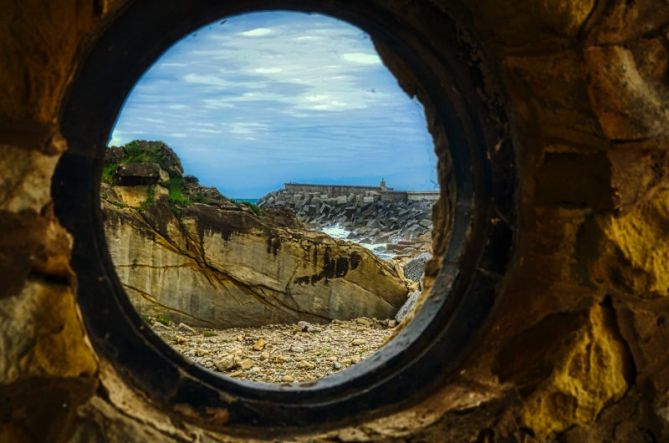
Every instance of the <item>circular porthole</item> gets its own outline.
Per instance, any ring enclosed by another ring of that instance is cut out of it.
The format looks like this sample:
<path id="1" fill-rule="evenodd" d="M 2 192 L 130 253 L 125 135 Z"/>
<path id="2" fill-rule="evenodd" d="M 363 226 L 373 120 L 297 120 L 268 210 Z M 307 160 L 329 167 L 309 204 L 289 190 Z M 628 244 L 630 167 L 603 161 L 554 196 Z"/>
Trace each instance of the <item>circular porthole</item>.
<path id="1" fill-rule="evenodd" d="M 428 8 L 417 11 L 425 16 L 425 28 L 417 29 L 406 19 L 372 2 L 317 1 L 223 2 L 199 1 L 138 1 L 127 7 L 99 38 L 75 78 L 62 115 L 62 131 L 70 147 L 59 162 L 52 189 L 59 219 L 75 238 L 72 263 L 78 277 L 78 299 L 87 329 L 97 352 L 113 364 L 122 375 L 164 409 L 206 426 L 242 429 L 253 426 L 284 429 L 325 426 L 355 420 L 415 401 L 448 378 L 473 347 L 495 304 L 495 291 L 510 258 L 513 236 L 515 179 L 512 147 L 503 127 L 503 111 L 485 99 L 483 74 L 471 58 L 474 52 L 461 29 L 444 15 L 434 29 L 449 45 L 437 47 L 429 29 L 436 13 Z M 265 385 L 222 377 L 189 362 L 153 334 L 133 308 L 115 272 L 106 245 L 99 199 L 101 174 L 107 140 L 125 99 L 144 71 L 172 44 L 201 26 L 229 16 L 268 9 L 323 13 L 349 22 L 362 28 L 410 70 L 403 74 L 416 83 L 431 117 L 442 164 L 440 181 L 450 209 L 448 241 L 432 291 L 410 324 L 374 356 L 347 370 L 318 381 L 291 386 Z"/>

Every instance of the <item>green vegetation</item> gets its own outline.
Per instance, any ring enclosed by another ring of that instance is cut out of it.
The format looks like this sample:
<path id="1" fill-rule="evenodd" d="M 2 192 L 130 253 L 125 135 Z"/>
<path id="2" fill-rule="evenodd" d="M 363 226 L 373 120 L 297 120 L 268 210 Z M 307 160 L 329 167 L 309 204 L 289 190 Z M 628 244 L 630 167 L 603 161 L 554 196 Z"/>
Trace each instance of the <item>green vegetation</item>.
<path id="1" fill-rule="evenodd" d="M 204 337 L 214 337 L 218 335 L 214 332 L 210 331 L 204 331 L 203 334 Z"/>
<path id="2" fill-rule="evenodd" d="M 166 326 L 169 326 L 171 322 L 165 315 L 159 314 L 154 317 L 154 319 L 155 321 L 162 324 Z"/>
<path id="3" fill-rule="evenodd" d="M 178 159 L 174 155 L 170 155 L 171 151 L 165 143 L 158 141 L 153 141 L 135 140 L 121 147 L 123 151 L 122 157 L 115 162 L 108 163 L 104 166 L 102 174 L 102 182 L 113 184 L 113 175 L 117 168 L 122 165 L 147 162 L 157 164 L 171 176 L 175 172 L 175 168 L 180 168 Z"/>
<path id="4" fill-rule="evenodd" d="M 113 182 L 113 176 L 115 172 L 119 165 L 118 163 L 110 163 L 106 165 L 105 165 L 102 172 L 102 181 L 103 183 L 112 184 Z"/>
<path id="5" fill-rule="evenodd" d="M 240 204 L 247 207 L 257 216 L 261 216 L 262 214 L 262 208 L 261 208 L 255 204 L 249 202 L 243 201 Z"/>
<path id="6" fill-rule="evenodd" d="M 174 177 L 169 179 L 166 185 L 168 192 L 169 201 L 173 204 L 180 207 L 185 207 L 193 203 L 201 203 L 205 201 L 205 198 L 202 194 L 189 192 L 186 187 L 186 180 L 182 177 Z"/>
<path id="7" fill-rule="evenodd" d="M 118 151 L 115 155 L 116 162 L 105 164 L 102 173 L 102 181 L 109 184 L 113 184 L 115 171 L 119 166 L 137 163 L 153 163 L 158 165 L 169 174 L 169 179 L 159 186 L 164 186 L 168 191 L 169 206 L 175 216 L 180 217 L 183 213 L 182 209 L 193 203 L 203 203 L 207 200 L 197 186 L 197 180 L 192 177 L 186 178 L 182 177 L 178 159 L 164 142 L 156 141 L 134 140 L 121 147 L 123 153 L 118 160 Z M 154 184 L 148 188 L 147 199 L 138 207 L 139 211 L 147 211 L 156 201 L 156 190 Z M 188 182 L 194 182 L 195 186 L 189 187 Z"/>
<path id="8" fill-rule="evenodd" d="M 160 314 L 153 316 L 146 314 L 140 314 L 141 318 L 149 325 L 153 323 L 153 322 L 157 322 L 162 324 L 166 326 L 168 326 L 172 323 L 166 315 Z"/>
<path id="9" fill-rule="evenodd" d="M 170 169 L 170 161 L 164 153 L 163 149 L 166 145 L 161 142 L 151 142 L 135 140 L 123 146 L 124 154 L 124 158 L 121 160 L 121 164 L 125 164 L 145 162 L 150 162 L 159 164 L 163 169 L 168 170 Z"/>
<path id="10" fill-rule="evenodd" d="M 151 207 L 155 202 L 155 185 L 151 185 L 148 189 L 147 194 L 147 199 L 142 203 L 138 209 L 140 210 L 138 211 L 145 211 Z"/>
<path id="11" fill-rule="evenodd" d="M 185 180 L 181 177 L 175 177 L 169 179 L 166 185 L 169 193 L 168 195 L 170 202 L 176 205 L 181 206 L 187 206 L 190 202 L 185 189 Z"/>

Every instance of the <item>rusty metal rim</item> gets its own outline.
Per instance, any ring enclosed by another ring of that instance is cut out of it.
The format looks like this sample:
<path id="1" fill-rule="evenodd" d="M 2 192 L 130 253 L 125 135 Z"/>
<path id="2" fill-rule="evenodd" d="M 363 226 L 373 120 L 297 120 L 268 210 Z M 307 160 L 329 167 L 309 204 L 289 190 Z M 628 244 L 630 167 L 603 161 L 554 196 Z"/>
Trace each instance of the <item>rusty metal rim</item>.
<path id="1" fill-rule="evenodd" d="M 374 0 L 354 2 L 339 0 L 244 0 L 223 2 L 212 0 L 139 0 L 132 2 L 100 36 L 75 77 L 62 114 L 62 131 L 70 146 L 57 167 L 52 189 L 59 220 L 75 237 L 72 264 L 79 278 L 78 299 L 89 334 L 98 353 L 112 363 L 126 379 L 166 410 L 204 426 L 239 430 L 265 428 L 292 432 L 356 421 L 418 401 L 450 376 L 472 348 L 495 303 L 495 289 L 510 259 L 513 240 L 515 169 L 512 146 L 507 136 L 488 123 L 505 119 L 502 108 L 491 109 L 480 97 L 484 77 L 480 67 L 463 57 L 473 49 L 462 38 L 462 29 L 451 18 L 438 12 L 442 33 L 454 43 L 452 48 L 434 48 L 429 38 Z M 329 14 L 361 27 L 394 51 L 406 62 L 426 92 L 448 139 L 457 191 L 450 244 L 430 299 L 398 337 L 373 357 L 341 373 L 312 384 L 288 387 L 240 381 L 217 375 L 191 363 L 153 334 L 134 310 L 119 281 L 106 248 L 99 202 L 99 193 L 103 156 L 108 136 L 127 95 L 142 74 L 169 46 L 199 27 L 228 16 L 262 10 L 289 10 Z M 454 88 L 443 88 L 431 68 L 437 59 Z M 430 54 L 432 66 L 428 64 L 421 54 Z"/>

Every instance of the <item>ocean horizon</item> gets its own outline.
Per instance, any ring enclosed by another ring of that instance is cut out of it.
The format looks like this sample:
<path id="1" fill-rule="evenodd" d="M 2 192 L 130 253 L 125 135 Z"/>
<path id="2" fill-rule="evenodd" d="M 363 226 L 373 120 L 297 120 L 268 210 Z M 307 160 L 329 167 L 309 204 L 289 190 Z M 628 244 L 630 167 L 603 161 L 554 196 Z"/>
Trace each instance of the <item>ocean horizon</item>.
<path id="1" fill-rule="evenodd" d="M 260 199 L 261 198 L 231 198 L 231 200 L 237 203 L 244 203 L 257 204 Z"/>

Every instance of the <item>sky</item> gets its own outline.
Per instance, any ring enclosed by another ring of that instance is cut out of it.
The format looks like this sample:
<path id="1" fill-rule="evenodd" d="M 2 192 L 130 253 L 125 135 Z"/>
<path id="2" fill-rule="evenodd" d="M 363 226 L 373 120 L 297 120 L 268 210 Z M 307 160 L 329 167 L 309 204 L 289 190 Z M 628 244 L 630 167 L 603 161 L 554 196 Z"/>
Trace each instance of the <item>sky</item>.
<path id="1" fill-rule="evenodd" d="M 384 178 L 389 186 L 401 190 L 436 190 L 436 156 L 421 104 L 404 93 L 394 77 L 382 63 L 368 35 L 357 27 L 327 16 L 290 12 L 262 12 L 231 17 L 204 27 L 175 44 L 145 73 L 128 97 L 111 136 L 109 145 L 120 145 L 136 139 L 165 141 L 180 156 L 186 173 L 198 177 L 202 185 L 215 187 L 230 198 L 258 198 L 281 187 L 287 182 L 376 185 Z"/>

